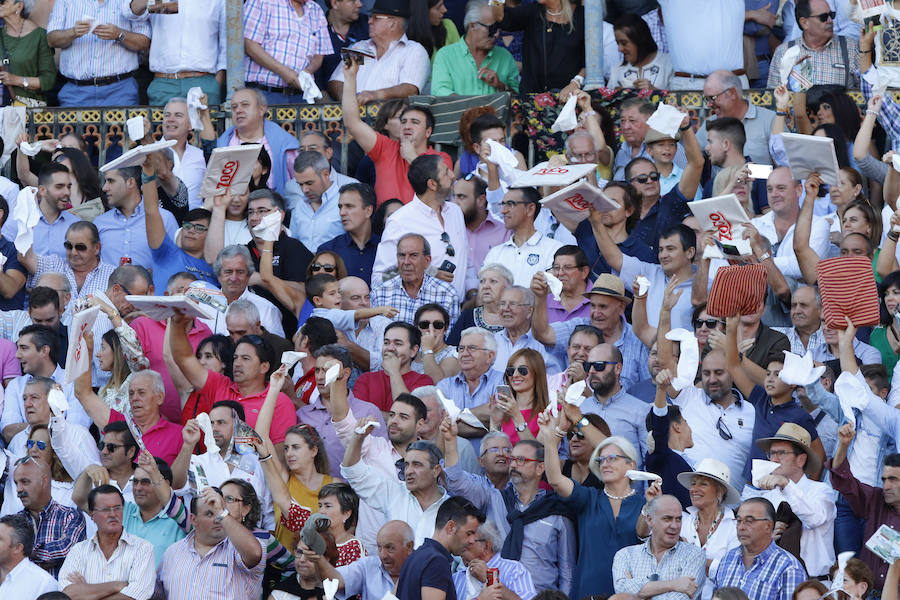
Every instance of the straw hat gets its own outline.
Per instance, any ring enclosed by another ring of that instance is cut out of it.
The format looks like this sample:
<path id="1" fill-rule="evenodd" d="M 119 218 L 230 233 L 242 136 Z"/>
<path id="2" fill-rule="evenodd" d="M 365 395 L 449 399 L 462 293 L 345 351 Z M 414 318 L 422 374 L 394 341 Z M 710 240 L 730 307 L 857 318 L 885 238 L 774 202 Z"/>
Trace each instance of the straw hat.
<path id="1" fill-rule="evenodd" d="M 807 457 L 806 465 L 804 471 L 809 472 L 817 469 L 821 466 L 820 457 L 811 451 L 811 437 L 808 431 L 800 425 L 793 423 L 784 423 L 777 431 L 773 437 L 763 438 L 756 440 L 756 444 L 763 452 L 768 453 L 771 443 L 777 441 L 786 441 L 798 446 L 806 453 Z"/>
<path id="2" fill-rule="evenodd" d="M 692 479 L 696 476 L 702 476 L 713 480 L 722 485 L 726 488 L 726 494 L 723 503 L 730 505 L 739 503 L 741 500 L 741 494 L 730 483 L 731 476 L 729 467 L 725 464 L 715 459 L 707 458 L 700 461 L 693 471 L 678 473 L 677 480 L 685 488 L 690 489 Z"/>
<path id="3" fill-rule="evenodd" d="M 632 301 L 625 294 L 624 284 L 620 278 L 609 273 L 603 273 L 595 281 L 592 288 L 583 294 L 586 298 L 595 294 L 608 296 L 619 300 L 628 304 Z"/>

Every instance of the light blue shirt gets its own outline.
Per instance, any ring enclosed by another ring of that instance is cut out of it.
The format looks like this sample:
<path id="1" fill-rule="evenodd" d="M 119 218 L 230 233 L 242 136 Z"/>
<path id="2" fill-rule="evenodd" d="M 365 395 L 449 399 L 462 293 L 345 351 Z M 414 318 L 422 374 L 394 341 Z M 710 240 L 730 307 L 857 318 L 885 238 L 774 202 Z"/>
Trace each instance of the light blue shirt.
<path id="1" fill-rule="evenodd" d="M 534 585 L 532 576 L 520 561 L 502 558 L 499 550 L 495 549 L 497 553 L 486 562 L 487 568 L 496 568 L 499 572 L 499 581 L 522 600 L 531 600 L 537 593 Z M 452 575 L 453 580 L 458 600 L 465 600 L 472 596 L 467 593 L 468 583 L 468 568 L 463 568 Z"/>
<path id="2" fill-rule="evenodd" d="M 336 598 L 343 600 L 350 598 L 358 594 L 361 595 L 361 600 L 382 600 L 387 592 L 392 592 L 394 585 L 393 581 L 382 565 L 380 559 L 377 555 L 370 555 L 343 566 L 336 568 L 344 583 L 344 590 L 337 593 Z"/>
<path id="3" fill-rule="evenodd" d="M 673 163 L 671 173 L 667 176 L 661 176 L 660 181 L 660 195 L 664 196 L 674 187 L 679 184 L 684 171 L 684 169 Z M 694 200 L 702 200 L 702 185 L 698 185 L 698 188 L 695 194 Z"/>
<path id="4" fill-rule="evenodd" d="M 164 553 L 171 545 L 186 537 L 186 533 L 179 526 L 176 521 L 169 517 L 164 508 L 154 517 L 145 523 L 141 516 L 139 507 L 134 502 L 126 502 L 124 507 L 123 522 L 123 527 L 126 532 L 144 539 L 151 543 L 154 548 L 155 565 L 158 569 Z"/>
<path id="5" fill-rule="evenodd" d="M 623 143 L 616 154 L 613 167 L 613 179 L 617 181 L 625 181 L 624 170 L 628 163 L 635 158 L 641 157 L 653 162 L 653 160 L 646 148 L 646 144 L 642 143 L 637 156 L 632 156 L 632 149 L 627 143 Z M 684 168 L 687 164 L 687 158 L 682 144 L 678 142 L 675 156 L 673 162 L 677 167 Z"/>
<path id="6" fill-rule="evenodd" d="M 586 397 L 581 407 L 582 414 L 595 414 L 603 418 L 608 425 L 612 434 L 621 436 L 631 442 L 638 454 L 640 467 L 643 463 L 647 451 L 646 438 L 647 431 L 645 425 L 647 415 L 649 411 L 648 405 L 639 399 L 627 393 L 622 388 L 604 404 L 597 400 L 595 396 Z"/>
<path id="7" fill-rule="evenodd" d="M 125 257 L 130 258 L 132 264 L 152 268 L 154 263 L 147 237 L 145 221 L 146 215 L 143 202 L 136 206 L 131 216 L 127 217 L 117 208 L 113 208 L 98 216 L 94 221 L 101 239 L 101 261 L 114 266 L 119 266 Z M 159 208 L 167 236 L 174 240 L 179 226 L 174 216 L 167 209 Z M 165 290 L 157 290 L 159 294 Z"/>
<path id="8" fill-rule="evenodd" d="M 461 409 L 473 408 L 487 403 L 498 385 L 503 384 L 503 372 L 496 369 L 489 369 L 481 376 L 474 392 L 470 393 L 468 384 L 462 371 L 454 376 L 442 380 L 436 385 L 440 390 Z"/>
<path id="9" fill-rule="evenodd" d="M 66 259 L 65 250 L 63 246 L 68 228 L 73 223 L 80 221 L 79 217 L 67 211 L 62 211 L 55 221 L 51 223 L 41 214 L 38 222 L 33 229 L 34 237 L 33 247 L 36 256 L 43 256 L 54 255 Z"/>
<path id="10" fill-rule="evenodd" d="M 333 184 L 322 194 L 322 203 L 318 210 L 314 210 L 304 194 L 296 180 L 292 179 L 285 185 L 284 194 L 286 205 L 292 211 L 292 215 L 289 229 L 291 236 L 300 241 L 311 251 L 315 252 L 320 245 L 344 233 L 344 229 L 341 222 L 338 204 L 340 187 L 348 183 L 357 183 L 356 179 L 341 175 L 332 169 L 330 177 Z"/>
<path id="11" fill-rule="evenodd" d="M 493 364 L 493 369 L 502 373 L 506 369 L 509 358 L 513 353 L 521 349 L 528 348 L 535 350 L 544 358 L 546 366 L 546 370 L 548 374 L 554 374 L 562 371 L 556 358 L 548 353 L 544 345 L 535 338 L 531 330 L 520 336 L 514 344 L 509 337 L 507 330 L 504 329 L 494 334 L 497 345 L 497 350 L 495 360 Z"/>

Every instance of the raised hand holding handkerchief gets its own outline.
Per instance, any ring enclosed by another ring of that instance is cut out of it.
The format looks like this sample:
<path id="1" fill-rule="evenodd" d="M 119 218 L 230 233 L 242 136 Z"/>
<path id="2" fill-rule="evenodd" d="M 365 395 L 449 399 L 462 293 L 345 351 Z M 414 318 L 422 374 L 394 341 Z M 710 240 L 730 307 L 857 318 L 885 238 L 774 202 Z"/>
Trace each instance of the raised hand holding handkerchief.
<path id="1" fill-rule="evenodd" d="M 270 241 L 274 242 L 278 240 L 280 236 L 282 223 L 282 213 L 279 211 L 273 211 L 267 215 L 253 228 L 253 232 L 264 241 Z"/>
<path id="2" fill-rule="evenodd" d="M 561 132 L 574 130 L 577 126 L 577 121 L 576 110 L 578 97 L 575 93 L 571 94 L 551 127 L 551 133 Z"/>

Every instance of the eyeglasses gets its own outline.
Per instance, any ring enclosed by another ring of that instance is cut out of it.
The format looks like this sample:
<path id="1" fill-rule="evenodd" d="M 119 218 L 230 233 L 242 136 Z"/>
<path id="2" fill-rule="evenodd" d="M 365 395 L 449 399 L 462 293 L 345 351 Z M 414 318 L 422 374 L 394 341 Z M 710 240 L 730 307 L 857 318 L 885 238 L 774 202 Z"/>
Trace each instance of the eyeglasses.
<path id="1" fill-rule="evenodd" d="M 717 421 L 716 426 L 718 432 L 721 438 L 726 441 L 731 440 L 733 436 L 724 420 L 724 416 L 720 415 Z"/>
<path id="2" fill-rule="evenodd" d="M 37 440 L 26 440 L 26 446 L 28 450 L 32 449 L 35 445 L 39 450 L 43 451 L 47 449 L 47 443 L 43 441 Z"/>
<path id="3" fill-rule="evenodd" d="M 527 307 L 532 305 L 524 303 L 505 301 L 500 301 L 498 304 L 501 309 L 505 308 L 522 307 Z"/>
<path id="4" fill-rule="evenodd" d="M 144 486 L 152 486 L 152 480 L 148 478 L 143 478 L 139 479 L 133 476 L 129 479 L 131 480 L 133 486 L 139 485 Z"/>
<path id="5" fill-rule="evenodd" d="M 797 455 L 796 451 L 786 450 L 776 450 L 774 451 L 770 450 L 767 454 L 768 459 L 776 458 L 776 457 L 780 459 L 784 456 L 789 455 Z"/>
<path id="6" fill-rule="evenodd" d="M 508 200 L 500 202 L 500 206 L 510 209 L 514 208 L 517 205 L 530 203 L 527 201 L 519 201 Z"/>
<path id="7" fill-rule="evenodd" d="M 104 507 L 96 507 L 93 512 L 106 513 L 113 513 L 120 512 L 124 509 L 122 505 L 114 505 L 116 506 Z"/>
<path id="8" fill-rule="evenodd" d="M 264 216 L 270 213 L 275 209 L 272 208 L 260 208 L 256 209 L 247 209 L 247 216 L 252 216 L 257 215 Z"/>
<path id="9" fill-rule="evenodd" d="M 473 24 L 476 24 L 487 29 L 489 36 L 493 36 L 497 35 L 500 30 L 500 24 L 496 23 L 489 25 L 477 21 Z"/>
<path id="10" fill-rule="evenodd" d="M 485 450 L 481 453 L 481 456 L 484 456 L 488 454 L 494 454 L 511 455 L 511 448 L 503 447 L 493 447 Z"/>
<path id="11" fill-rule="evenodd" d="M 208 227 L 204 225 L 189 222 L 185 222 L 182 226 L 183 229 L 188 231 L 193 230 L 197 231 L 198 233 L 202 233 L 208 231 Z"/>
<path id="12" fill-rule="evenodd" d="M 611 463 L 617 459 L 622 459 L 627 461 L 631 459 L 627 456 L 612 454 L 604 456 L 599 456 L 594 460 L 599 464 L 603 464 L 608 462 Z"/>
<path id="13" fill-rule="evenodd" d="M 85 252 L 88 250 L 88 246 L 83 243 L 79 243 L 73 244 L 66 240 L 63 245 L 66 250 L 69 251 L 75 250 L 79 252 Z"/>
<path id="14" fill-rule="evenodd" d="M 659 181 L 660 177 L 660 172 L 654 171 L 648 174 L 643 174 L 632 177 L 628 179 L 629 184 L 637 181 L 638 183 L 645 184 L 649 181 Z"/>
<path id="15" fill-rule="evenodd" d="M 480 347 L 473 345 L 468 345 L 462 346 L 457 346 L 458 354 L 463 354 L 461 353 L 468 352 L 473 353 L 477 351 L 487 351 L 487 348 Z"/>
<path id="16" fill-rule="evenodd" d="M 696 319 L 693 324 L 695 329 L 698 329 L 705 325 L 709 329 L 713 329 L 724 323 L 720 320 L 716 319 Z"/>
<path id="17" fill-rule="evenodd" d="M 117 283 L 121 289 L 125 292 L 126 295 L 133 295 L 131 291 L 123 284 L 121 283 Z"/>
<path id="18" fill-rule="evenodd" d="M 716 94 L 707 96 L 703 96 L 704 103 L 710 104 L 715 103 L 718 98 L 727 93 L 734 88 L 728 88 Z"/>
<path id="19" fill-rule="evenodd" d="M 529 374 L 529 367 L 525 365 L 521 365 L 517 367 L 510 367 L 506 368 L 505 373 L 506 377 L 512 377 L 518 370 L 519 375 L 526 376 Z"/>
<path id="20" fill-rule="evenodd" d="M 749 526 L 753 526 L 755 523 L 760 522 L 770 521 L 773 519 L 766 518 L 744 517 L 736 517 L 735 519 L 737 526 L 745 525 Z"/>
<path id="21" fill-rule="evenodd" d="M 583 432 L 579 431 L 571 431 L 566 433 L 566 438 L 571 441 L 574 438 L 580 440 L 584 440 L 585 436 Z"/>
<path id="22" fill-rule="evenodd" d="M 245 499 L 236 497 L 229 495 L 225 495 L 223 496 L 225 503 L 239 503 L 243 504 Z"/>
<path id="23" fill-rule="evenodd" d="M 114 453 L 120 447 L 124 448 L 126 444 L 114 443 L 109 443 L 102 441 L 98 442 L 98 447 L 100 451 L 107 449 L 110 453 Z"/>
<path id="24" fill-rule="evenodd" d="M 530 462 L 538 463 L 542 462 L 541 460 L 532 458 L 528 458 L 520 456 L 510 456 L 510 462 L 516 465 L 520 466 Z"/>
<path id="25" fill-rule="evenodd" d="M 310 271 L 318 271 L 323 270 L 327 273 L 331 273 L 336 270 L 336 266 L 329 264 L 324 265 L 319 263 L 313 263 L 310 267 Z"/>
<path id="26" fill-rule="evenodd" d="M 584 361 L 583 366 L 584 370 L 586 373 L 593 369 L 599 372 L 603 372 L 607 365 L 614 365 L 619 363 L 613 361 Z"/>
<path id="27" fill-rule="evenodd" d="M 565 272 L 567 273 L 581 268 L 580 266 L 576 265 L 552 265 L 550 271 L 554 273 Z"/>
<path id="28" fill-rule="evenodd" d="M 428 329 L 432 326 L 438 330 L 443 330 L 447 324 L 445 322 L 440 320 L 430 321 L 426 320 L 418 321 L 418 329 Z"/>
<path id="29" fill-rule="evenodd" d="M 370 15 L 370 20 L 388 20 L 392 19 L 392 17 L 387 15 L 375 14 L 374 15 Z"/>
<path id="30" fill-rule="evenodd" d="M 834 20 L 836 16 L 836 11 L 831 11 L 815 15 L 809 15 L 808 19 L 819 18 L 820 22 L 825 23 L 829 20 Z"/>
<path id="31" fill-rule="evenodd" d="M 455 250 L 450 240 L 449 234 L 447 232 L 443 232 L 440 237 L 441 242 L 446 243 L 446 248 L 445 252 L 448 257 L 455 257 Z"/>

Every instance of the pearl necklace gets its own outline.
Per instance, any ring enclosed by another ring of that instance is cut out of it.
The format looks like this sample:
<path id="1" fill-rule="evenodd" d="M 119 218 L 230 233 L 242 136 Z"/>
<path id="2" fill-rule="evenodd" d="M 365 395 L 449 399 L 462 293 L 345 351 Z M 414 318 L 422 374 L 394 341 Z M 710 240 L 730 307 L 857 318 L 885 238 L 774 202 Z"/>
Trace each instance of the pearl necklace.
<path id="1" fill-rule="evenodd" d="M 628 493 L 623 496 L 616 496 L 609 493 L 606 488 L 603 489 L 604 493 L 609 499 L 616 500 L 623 500 L 635 494 L 635 490 L 631 489 Z"/>

